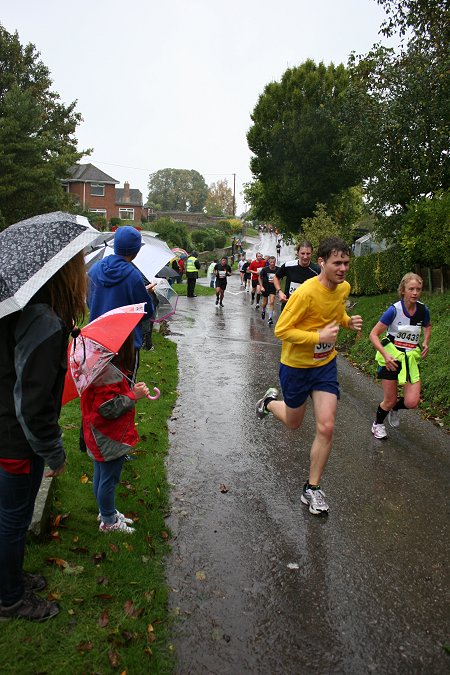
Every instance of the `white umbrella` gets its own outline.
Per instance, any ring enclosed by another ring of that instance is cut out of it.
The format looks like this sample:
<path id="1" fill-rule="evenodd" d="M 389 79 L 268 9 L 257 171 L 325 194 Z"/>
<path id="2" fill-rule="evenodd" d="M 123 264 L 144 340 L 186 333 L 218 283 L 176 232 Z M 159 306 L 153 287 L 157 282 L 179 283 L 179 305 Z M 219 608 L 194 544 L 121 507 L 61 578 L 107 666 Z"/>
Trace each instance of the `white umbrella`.
<path id="1" fill-rule="evenodd" d="M 143 245 L 137 255 L 132 262 L 142 273 L 147 280 L 151 279 L 175 256 L 166 243 L 146 233 L 142 233 L 142 237 Z M 88 268 L 95 262 L 114 253 L 114 245 L 112 240 L 99 248 L 88 253 L 85 258 L 86 264 Z"/>
<path id="2" fill-rule="evenodd" d="M 99 231 L 92 227 L 85 217 L 62 212 L 54 212 L 33 217 L 10 226 L 0 233 L 0 319 L 24 307 L 40 288 L 75 255 L 96 241 L 101 241 L 102 235 Z"/>
<path id="3" fill-rule="evenodd" d="M 157 299 L 157 303 L 155 303 L 155 308 L 154 313 L 151 319 L 152 323 L 158 323 L 170 317 L 175 313 L 179 296 L 172 288 L 166 279 L 159 279 L 157 284 L 153 291 Z"/>

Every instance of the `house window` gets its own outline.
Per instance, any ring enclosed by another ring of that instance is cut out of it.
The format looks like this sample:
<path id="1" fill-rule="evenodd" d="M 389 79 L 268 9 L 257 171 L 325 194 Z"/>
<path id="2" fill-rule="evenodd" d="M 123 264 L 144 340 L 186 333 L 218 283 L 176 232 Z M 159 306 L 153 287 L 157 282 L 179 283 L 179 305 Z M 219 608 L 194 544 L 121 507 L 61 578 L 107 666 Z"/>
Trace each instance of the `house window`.
<path id="1" fill-rule="evenodd" d="M 132 208 L 119 208 L 119 217 L 124 220 L 134 220 L 134 209 Z"/>
<path id="2" fill-rule="evenodd" d="M 69 185 L 68 183 L 62 183 L 62 187 L 65 193 L 66 191 L 66 193 L 70 192 Z"/>
<path id="3" fill-rule="evenodd" d="M 104 216 L 106 218 L 107 213 L 106 209 L 100 209 L 90 208 L 89 211 L 90 213 L 94 213 L 100 216 Z"/>
<path id="4" fill-rule="evenodd" d="M 91 196 L 99 196 L 103 197 L 105 193 L 105 188 L 104 184 L 98 184 L 92 183 L 90 188 L 90 192 Z"/>

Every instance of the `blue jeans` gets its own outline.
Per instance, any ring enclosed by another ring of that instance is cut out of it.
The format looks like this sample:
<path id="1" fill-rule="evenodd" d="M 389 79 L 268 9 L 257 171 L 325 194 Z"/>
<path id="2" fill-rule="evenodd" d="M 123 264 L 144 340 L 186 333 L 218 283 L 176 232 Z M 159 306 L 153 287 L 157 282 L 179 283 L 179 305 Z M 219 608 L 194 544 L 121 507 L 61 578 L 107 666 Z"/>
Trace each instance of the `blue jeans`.
<path id="1" fill-rule="evenodd" d="M 23 564 L 27 531 L 31 522 L 36 498 L 42 479 L 44 468 L 44 462 L 39 456 L 34 456 L 31 462 L 30 474 L 11 474 L 0 467 L 0 600 L 3 605 L 9 606 L 19 601 L 24 594 L 23 575 Z"/>
<path id="2" fill-rule="evenodd" d="M 103 462 L 94 461 L 93 491 L 97 502 L 103 523 L 110 525 L 116 521 L 115 492 L 116 487 L 119 482 L 124 461 L 124 455 L 114 460 Z"/>

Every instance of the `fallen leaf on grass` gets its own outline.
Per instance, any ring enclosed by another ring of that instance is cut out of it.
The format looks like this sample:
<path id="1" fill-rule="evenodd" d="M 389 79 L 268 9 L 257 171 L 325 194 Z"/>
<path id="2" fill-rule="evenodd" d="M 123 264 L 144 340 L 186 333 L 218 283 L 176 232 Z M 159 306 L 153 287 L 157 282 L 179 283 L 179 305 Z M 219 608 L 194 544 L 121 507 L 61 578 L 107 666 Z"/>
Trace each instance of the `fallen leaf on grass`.
<path id="1" fill-rule="evenodd" d="M 197 580 L 201 580 L 202 581 L 206 579 L 206 575 L 204 571 L 197 571 L 195 576 Z"/>
<path id="2" fill-rule="evenodd" d="M 96 553 L 92 558 L 92 560 L 93 564 L 97 565 L 105 560 L 106 556 L 106 553 L 104 552 L 99 552 L 101 553 Z"/>
<path id="3" fill-rule="evenodd" d="M 147 656 L 152 656 L 153 654 L 153 653 L 150 647 L 145 647 L 143 651 L 145 652 L 143 653 L 149 655 Z"/>
<path id="4" fill-rule="evenodd" d="M 51 532 L 50 535 L 53 540 L 60 540 L 60 535 L 59 531 L 56 530 Z"/>
<path id="5" fill-rule="evenodd" d="M 167 541 L 169 539 L 169 535 L 166 531 L 162 531 L 161 534 L 161 538 L 162 536 L 163 540 Z"/>
<path id="6" fill-rule="evenodd" d="M 96 583 L 99 585 L 103 585 L 105 586 L 109 584 L 109 579 L 103 576 L 97 578 Z"/>
<path id="7" fill-rule="evenodd" d="M 89 482 L 89 477 L 84 473 L 83 473 L 80 478 L 80 483 L 85 484 Z"/>
<path id="8" fill-rule="evenodd" d="M 77 651 L 81 653 L 84 653 L 92 650 L 94 644 L 90 641 L 83 641 L 85 642 L 80 642 L 76 647 Z"/>
<path id="9" fill-rule="evenodd" d="M 59 514 L 53 518 L 51 516 L 50 520 L 52 527 L 56 528 L 60 527 L 61 523 L 69 517 L 70 513 L 65 513 L 67 514 Z"/>
<path id="10" fill-rule="evenodd" d="M 78 575 L 83 573 L 84 571 L 84 567 L 80 565 L 69 565 L 63 569 L 63 573 L 69 575 Z"/>
<path id="11" fill-rule="evenodd" d="M 123 545 L 126 550 L 130 552 L 134 550 L 134 549 L 133 545 L 127 542 L 124 542 Z"/>
<path id="12" fill-rule="evenodd" d="M 137 618 L 141 616 L 144 610 L 144 608 L 137 608 L 132 600 L 127 600 L 125 603 L 123 608 L 126 615 L 132 618 Z"/>
<path id="13" fill-rule="evenodd" d="M 52 601 L 56 601 L 61 599 L 62 595 L 62 594 L 57 592 L 53 592 L 48 594 L 47 595 L 47 600 Z"/>
<path id="14" fill-rule="evenodd" d="M 106 601 L 109 601 L 113 599 L 113 597 L 111 594 L 101 593 L 99 594 L 95 594 L 94 597 L 98 598 L 98 599 Z"/>
<path id="15" fill-rule="evenodd" d="M 84 598 L 73 598 L 72 601 L 74 604 L 79 605 L 83 604 L 85 602 Z"/>
<path id="16" fill-rule="evenodd" d="M 115 544 L 113 544 L 113 543 L 109 545 L 111 550 L 115 553 L 117 553 L 119 551 L 119 547 Z"/>
<path id="17" fill-rule="evenodd" d="M 47 558 L 46 563 L 49 565 L 55 565 L 61 568 L 66 568 L 69 564 L 68 562 L 60 558 L 54 557 L 49 557 L 51 558 Z"/>
<path id="18" fill-rule="evenodd" d="M 119 656 L 117 652 L 111 651 L 108 652 L 108 657 L 110 664 L 112 668 L 117 668 L 119 665 Z"/>
<path id="19" fill-rule="evenodd" d="M 147 601 L 148 602 L 152 602 L 154 598 L 155 592 L 154 590 L 150 590 L 152 591 L 148 591 L 144 592 L 144 597 Z"/>
<path id="20" fill-rule="evenodd" d="M 98 622 L 99 626 L 103 628 L 107 626 L 109 623 L 109 616 L 107 612 L 105 611 L 103 612 L 102 612 L 98 620 Z"/>

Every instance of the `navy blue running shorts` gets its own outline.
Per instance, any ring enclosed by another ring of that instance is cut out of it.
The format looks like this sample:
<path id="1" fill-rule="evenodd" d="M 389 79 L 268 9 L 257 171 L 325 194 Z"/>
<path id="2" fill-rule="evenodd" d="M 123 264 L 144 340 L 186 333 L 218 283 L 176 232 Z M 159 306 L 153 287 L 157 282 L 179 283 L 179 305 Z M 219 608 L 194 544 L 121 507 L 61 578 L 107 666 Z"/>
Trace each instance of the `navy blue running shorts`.
<path id="1" fill-rule="evenodd" d="M 336 395 L 339 400 L 340 394 L 339 385 L 337 377 L 337 366 L 336 357 L 326 365 L 309 368 L 295 368 L 280 363 L 279 374 L 279 378 L 285 404 L 291 408 L 297 408 L 304 404 L 308 397 L 314 391 L 325 391 Z"/>

